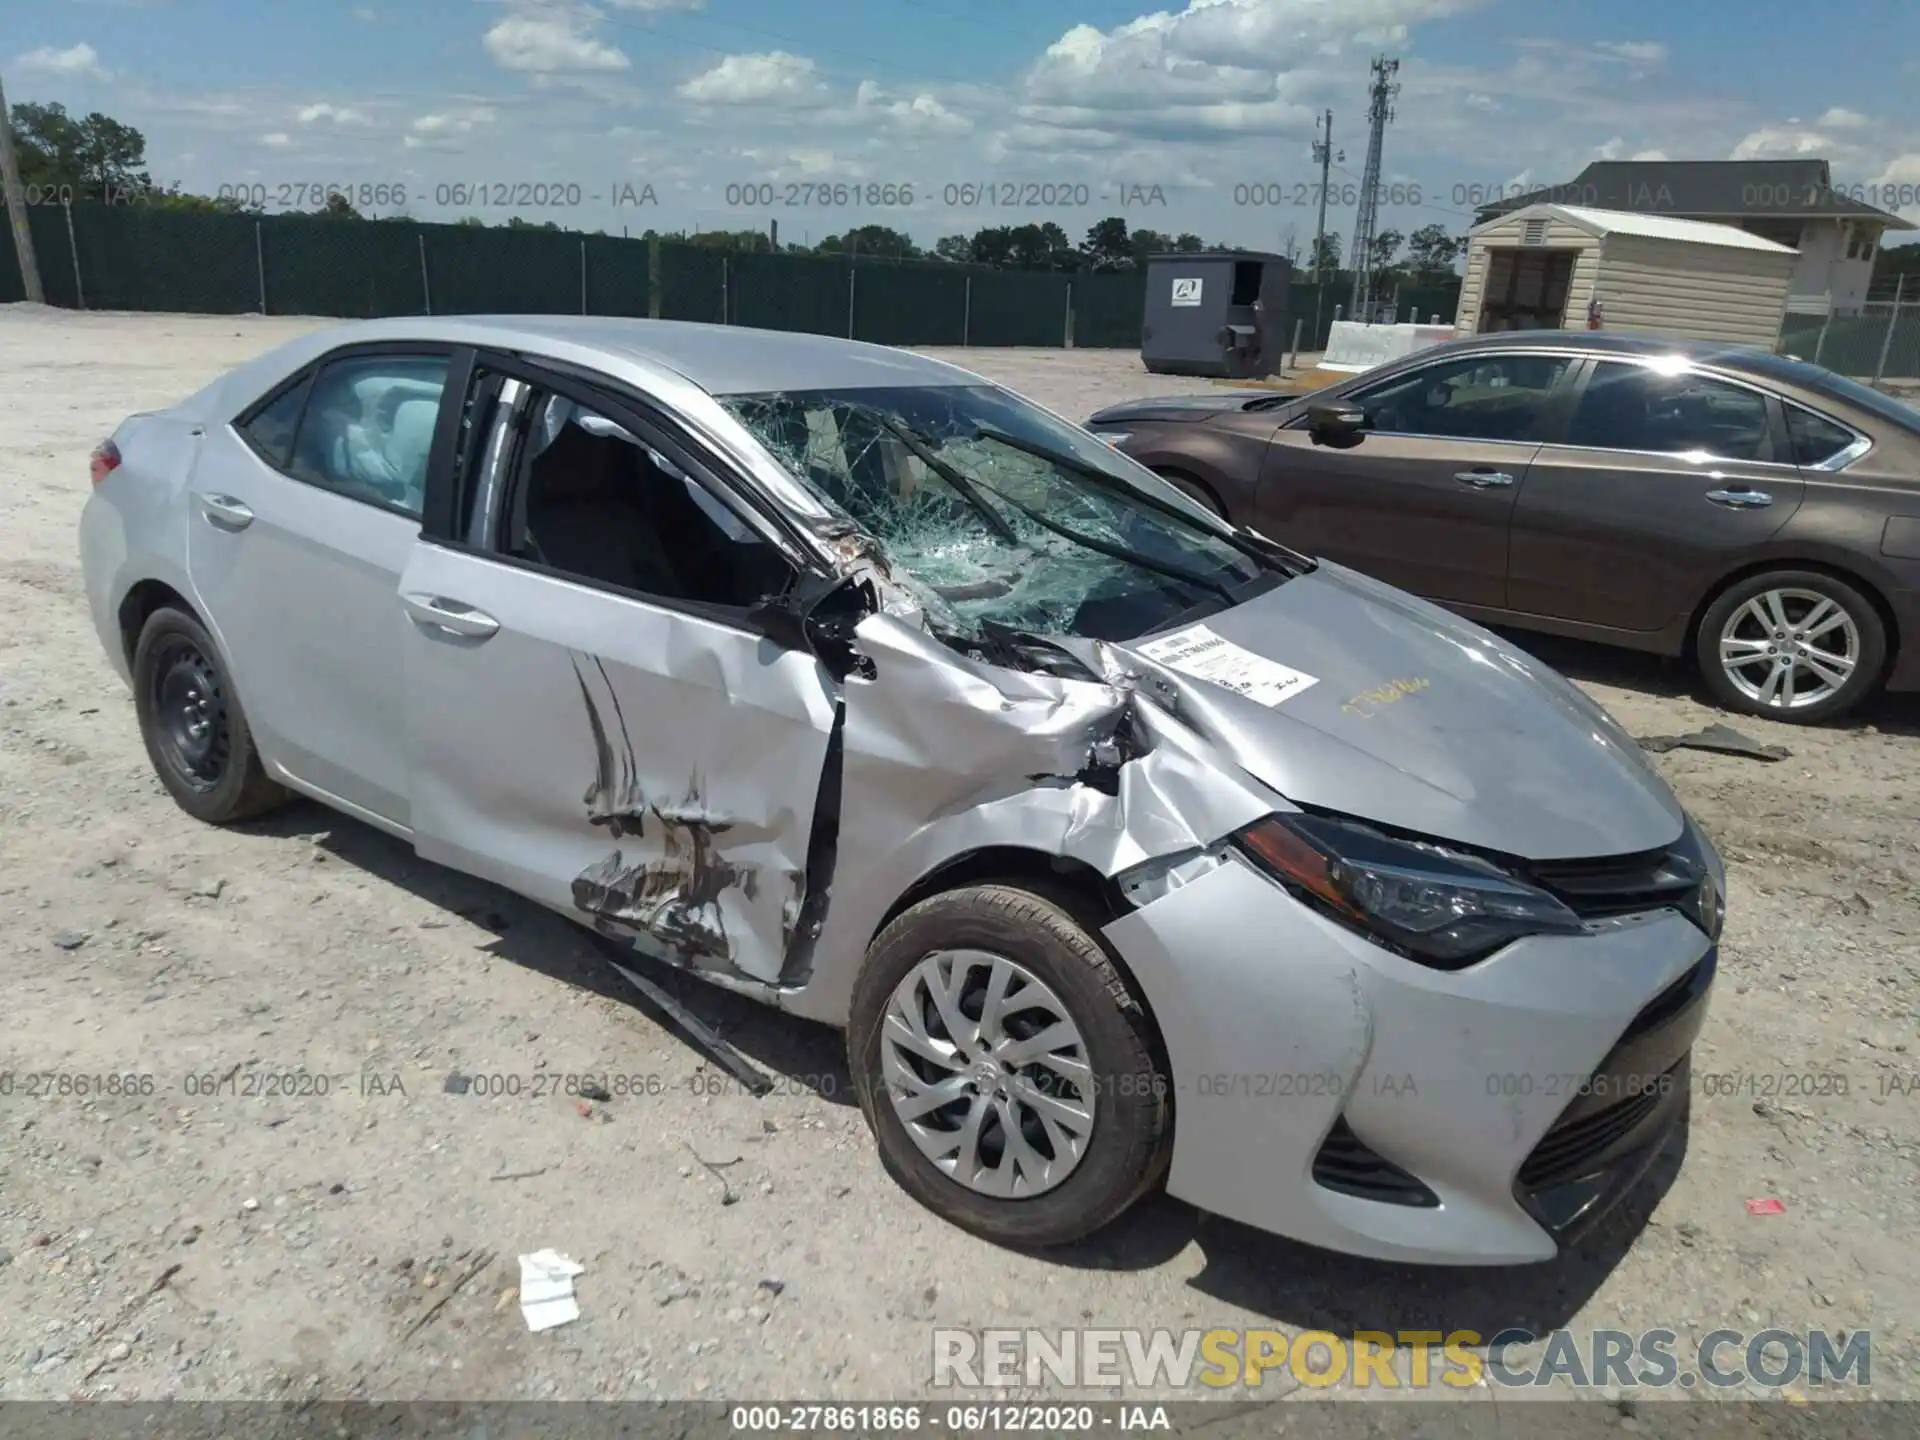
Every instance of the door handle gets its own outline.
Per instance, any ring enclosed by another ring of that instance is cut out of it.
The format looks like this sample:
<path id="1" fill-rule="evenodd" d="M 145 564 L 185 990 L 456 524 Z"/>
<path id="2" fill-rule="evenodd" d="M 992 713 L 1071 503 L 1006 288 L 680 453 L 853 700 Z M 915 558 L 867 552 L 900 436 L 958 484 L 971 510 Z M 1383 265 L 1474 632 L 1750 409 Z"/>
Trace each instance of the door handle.
<path id="1" fill-rule="evenodd" d="M 1773 503 L 1771 495 L 1761 491 L 1750 489 L 1731 490 L 1726 488 L 1706 492 L 1705 498 L 1709 501 L 1730 509 L 1750 509 L 1765 508 Z"/>
<path id="2" fill-rule="evenodd" d="M 1512 475 L 1506 473 L 1487 470 L 1469 470 L 1455 473 L 1453 479 L 1477 488 L 1490 488 L 1511 486 L 1514 482 Z"/>
<path id="3" fill-rule="evenodd" d="M 238 532 L 251 524 L 254 518 L 253 512 L 244 504 L 235 498 L 222 494 L 205 494 L 199 499 L 204 518 L 215 527 Z"/>
<path id="4" fill-rule="evenodd" d="M 499 622 L 482 612 L 444 597 L 419 594 L 402 595 L 402 602 L 410 617 L 417 623 L 438 628 L 470 639 L 483 640 L 492 636 L 500 629 Z"/>

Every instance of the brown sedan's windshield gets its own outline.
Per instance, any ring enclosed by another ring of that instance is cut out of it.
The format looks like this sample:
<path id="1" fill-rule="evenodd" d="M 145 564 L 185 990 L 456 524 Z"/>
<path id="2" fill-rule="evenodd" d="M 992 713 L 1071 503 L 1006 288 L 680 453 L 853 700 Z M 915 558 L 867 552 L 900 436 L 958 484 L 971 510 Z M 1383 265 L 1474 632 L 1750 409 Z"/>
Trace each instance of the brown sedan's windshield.
<path id="1" fill-rule="evenodd" d="M 726 406 L 786 468 L 861 530 L 879 541 L 896 573 L 905 575 L 952 627 L 974 633 L 990 623 L 1025 632 L 1130 639 L 1210 601 L 1224 605 L 1269 570 L 1222 523 L 1103 445 L 997 388 L 982 386 L 783 392 L 724 399 Z"/>

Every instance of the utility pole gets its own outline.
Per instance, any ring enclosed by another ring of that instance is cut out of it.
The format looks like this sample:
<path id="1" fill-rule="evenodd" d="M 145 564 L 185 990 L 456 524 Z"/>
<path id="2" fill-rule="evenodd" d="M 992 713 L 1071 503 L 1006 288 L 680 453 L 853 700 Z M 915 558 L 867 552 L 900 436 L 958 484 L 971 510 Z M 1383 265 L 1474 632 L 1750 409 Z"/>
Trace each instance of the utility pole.
<path id="1" fill-rule="evenodd" d="M 1400 88 L 1393 78 L 1399 67 L 1399 60 L 1379 56 L 1372 62 L 1369 113 L 1369 147 L 1360 191 L 1351 262 L 1355 272 L 1352 313 L 1355 319 L 1366 323 L 1371 314 L 1371 251 L 1377 225 L 1377 212 L 1385 126 L 1394 118 L 1393 102 Z"/>
<path id="2" fill-rule="evenodd" d="M 9 214 L 26 300 L 37 305 L 45 302 L 30 231 L 26 198 L 20 176 L 4 89 L 0 85 L 0 181 L 4 186 L 5 203 Z"/>
<path id="3" fill-rule="evenodd" d="M 1313 157 L 1320 165 L 1320 182 L 1318 216 L 1313 255 L 1313 266 L 1316 295 L 1314 338 L 1317 345 L 1322 312 L 1324 279 L 1323 258 L 1329 172 L 1335 156 L 1332 146 L 1332 130 L 1333 112 L 1328 108 L 1317 126 Z M 1344 151 L 1340 151 L 1337 159 L 1344 163 Z"/>

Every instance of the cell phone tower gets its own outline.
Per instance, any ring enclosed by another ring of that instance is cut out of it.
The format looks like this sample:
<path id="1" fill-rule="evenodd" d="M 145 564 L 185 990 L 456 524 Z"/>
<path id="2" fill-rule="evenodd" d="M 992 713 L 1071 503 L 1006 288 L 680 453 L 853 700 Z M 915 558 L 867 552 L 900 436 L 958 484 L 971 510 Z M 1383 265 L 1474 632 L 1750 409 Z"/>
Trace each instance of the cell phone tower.
<path id="1" fill-rule="evenodd" d="M 1401 62 L 1382 56 L 1374 58 L 1371 68 L 1368 151 L 1358 201 L 1350 264 L 1355 276 L 1351 318 L 1364 322 L 1371 316 L 1371 252 L 1377 226 L 1378 191 L 1380 186 L 1384 130 L 1394 117 L 1393 103 L 1401 88 L 1394 78 Z"/>

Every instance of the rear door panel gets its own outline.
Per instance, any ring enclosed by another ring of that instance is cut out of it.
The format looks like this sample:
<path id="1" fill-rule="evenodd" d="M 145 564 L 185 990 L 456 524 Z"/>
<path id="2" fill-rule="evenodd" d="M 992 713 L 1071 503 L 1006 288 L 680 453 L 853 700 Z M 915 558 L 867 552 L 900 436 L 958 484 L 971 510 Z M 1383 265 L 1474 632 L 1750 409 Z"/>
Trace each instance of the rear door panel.
<path id="1" fill-rule="evenodd" d="M 1805 484 L 1793 468 L 1724 461 L 1690 464 L 1676 457 L 1633 455 L 1547 446 L 1535 457 L 1517 506 L 1513 531 L 1508 608 L 1518 612 L 1640 632 L 1656 631 L 1685 618 L 1714 579 L 1737 567 L 1744 552 L 1765 543 L 1789 520 L 1801 502 Z M 1706 497 L 1724 491 L 1750 491 L 1771 503 L 1743 509 L 1729 508 Z"/>
<path id="2" fill-rule="evenodd" d="M 397 826 L 408 825 L 401 636 L 395 591 L 420 526 L 416 520 L 289 478 L 272 469 L 226 428 L 210 428 L 189 486 L 187 522 L 189 573 L 228 658 L 231 676 L 263 755 L 297 778 Z M 241 529 L 231 529 L 225 501 L 238 501 L 252 517 Z"/>
<path id="3" fill-rule="evenodd" d="M 1800 507 L 1806 491 L 1776 401 L 1751 385 L 1661 361 L 1636 363 L 1612 358 L 1596 361 L 1584 375 L 1565 430 L 1535 456 L 1516 508 L 1512 532 L 1508 608 L 1521 613 L 1646 634 L 1681 626 L 1707 590 L 1780 531 Z"/>

